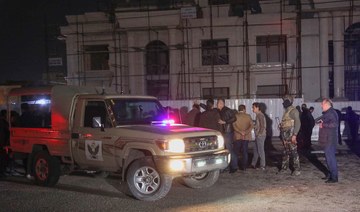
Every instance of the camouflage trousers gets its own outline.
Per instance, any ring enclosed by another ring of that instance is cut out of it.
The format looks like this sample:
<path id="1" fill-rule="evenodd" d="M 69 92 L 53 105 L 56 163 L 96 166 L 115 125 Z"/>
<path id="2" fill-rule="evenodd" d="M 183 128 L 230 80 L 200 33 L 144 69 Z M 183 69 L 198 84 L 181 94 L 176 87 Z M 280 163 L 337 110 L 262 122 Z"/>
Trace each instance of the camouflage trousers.
<path id="1" fill-rule="evenodd" d="M 300 171 L 300 165 L 299 156 L 297 150 L 297 144 L 290 143 L 292 142 L 290 141 L 285 141 L 284 144 L 284 150 L 282 162 L 281 168 L 282 170 L 286 170 L 289 166 L 290 160 L 292 157 L 293 161 L 293 167 L 295 171 Z"/>

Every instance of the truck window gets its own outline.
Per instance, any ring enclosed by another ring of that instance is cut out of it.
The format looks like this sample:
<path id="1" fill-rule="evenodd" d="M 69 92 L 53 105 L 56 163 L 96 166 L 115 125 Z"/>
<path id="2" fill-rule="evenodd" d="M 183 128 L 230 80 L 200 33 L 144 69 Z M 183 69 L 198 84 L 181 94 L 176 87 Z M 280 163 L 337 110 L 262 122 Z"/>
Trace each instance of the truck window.
<path id="1" fill-rule="evenodd" d="M 140 124 L 149 124 L 154 121 L 159 121 L 163 120 L 165 116 L 165 112 L 160 104 L 157 100 L 149 99 L 111 99 L 110 102 L 116 121 L 117 125 Z"/>
<path id="2" fill-rule="evenodd" d="M 84 127 L 92 127 L 92 123 L 93 117 L 100 117 L 101 119 L 101 121 L 104 125 L 104 127 L 111 127 L 111 123 L 107 114 L 105 103 L 106 102 L 100 101 L 88 101 L 85 107 L 84 122 Z"/>
<path id="3" fill-rule="evenodd" d="M 20 102 L 17 102 L 17 105 L 20 105 L 19 111 L 19 115 L 16 120 L 12 120 L 13 127 L 32 128 L 51 128 L 51 100 L 49 95 L 24 95 L 19 98 Z"/>

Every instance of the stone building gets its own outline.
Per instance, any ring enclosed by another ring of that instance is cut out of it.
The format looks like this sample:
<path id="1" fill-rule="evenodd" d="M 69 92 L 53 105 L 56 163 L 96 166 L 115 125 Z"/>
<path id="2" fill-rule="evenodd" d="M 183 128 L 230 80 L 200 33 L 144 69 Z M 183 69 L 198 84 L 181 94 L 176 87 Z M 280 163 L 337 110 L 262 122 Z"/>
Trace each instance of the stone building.
<path id="1" fill-rule="evenodd" d="M 66 37 L 67 59 L 67 83 L 74 85 L 90 85 L 110 87 L 120 93 L 131 94 L 146 94 L 156 96 L 161 99 L 188 99 L 213 97 L 238 98 L 280 97 L 287 94 L 303 98 L 308 102 L 325 97 L 341 100 L 360 100 L 360 19 L 358 10 L 360 2 L 352 0 L 267 0 L 260 1 L 232 0 L 117 0 L 108 10 L 77 15 L 66 16 L 68 24 L 61 27 L 62 34 Z"/>

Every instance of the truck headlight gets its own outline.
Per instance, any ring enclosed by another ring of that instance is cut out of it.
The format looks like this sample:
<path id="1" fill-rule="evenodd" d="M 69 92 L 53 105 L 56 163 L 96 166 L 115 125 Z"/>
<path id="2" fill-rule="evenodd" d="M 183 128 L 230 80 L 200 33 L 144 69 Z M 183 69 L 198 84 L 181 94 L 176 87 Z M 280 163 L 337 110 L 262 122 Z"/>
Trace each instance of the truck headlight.
<path id="1" fill-rule="evenodd" d="M 163 150 L 167 152 L 180 153 L 184 153 L 185 151 L 185 144 L 183 140 L 181 139 L 169 139 L 171 140 L 162 141 L 158 141 L 157 144 L 161 150 Z"/>
<path id="2" fill-rule="evenodd" d="M 224 139 L 222 135 L 218 135 L 217 138 L 218 144 L 218 148 L 224 148 Z"/>
<path id="3" fill-rule="evenodd" d="M 171 170 L 175 171 L 179 171 L 183 170 L 185 166 L 183 161 L 182 160 L 178 160 L 174 159 L 176 160 L 172 160 L 169 162 L 169 166 Z"/>
<path id="4" fill-rule="evenodd" d="M 173 139 L 168 141 L 168 151 L 170 152 L 181 153 L 185 152 L 185 144 L 183 140 L 181 139 Z"/>

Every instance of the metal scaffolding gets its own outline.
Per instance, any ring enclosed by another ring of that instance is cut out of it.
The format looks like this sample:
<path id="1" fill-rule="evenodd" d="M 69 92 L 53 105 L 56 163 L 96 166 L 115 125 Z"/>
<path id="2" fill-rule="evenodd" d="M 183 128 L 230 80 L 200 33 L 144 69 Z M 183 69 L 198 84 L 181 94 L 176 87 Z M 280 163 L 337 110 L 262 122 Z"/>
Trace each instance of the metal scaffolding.
<path id="1" fill-rule="evenodd" d="M 166 6 L 161 8 L 138 1 L 142 4 L 127 10 L 118 8 L 126 5 L 112 3 L 109 11 L 103 11 L 109 19 L 106 22 L 111 24 L 111 29 L 102 33 L 111 35 L 108 40 L 96 41 L 103 42 L 112 43 L 112 48 L 109 48 L 109 57 L 113 59 L 109 65 L 114 72 L 112 84 L 117 92 L 126 93 L 131 93 L 129 85 L 135 78 L 142 77 L 149 80 L 162 79 L 164 74 L 148 74 L 146 70 L 149 66 L 145 62 L 143 74 L 130 73 L 128 59 L 129 55 L 141 52 L 147 55 L 147 46 L 129 46 L 126 41 L 128 32 L 140 32 L 147 33 L 149 44 L 152 40 L 152 33 L 158 34 L 164 30 L 177 30 L 181 36 L 181 43 L 174 45 L 169 43 L 168 48 L 169 53 L 175 51 L 179 53 L 180 57 L 180 72 L 175 72 L 170 71 L 164 75 L 168 75 L 167 81 L 173 76 L 177 76 L 178 82 L 175 88 L 177 89 L 175 99 L 185 99 L 202 98 L 200 90 L 200 96 L 194 96 L 192 92 L 194 86 L 211 85 L 211 95 L 215 97 L 214 91 L 216 86 L 217 70 L 217 66 L 213 63 L 217 59 L 215 51 L 211 51 L 211 63 L 207 72 L 197 72 L 192 65 L 192 56 L 195 51 L 201 51 L 203 47 L 191 45 L 191 37 L 194 30 L 201 30 L 209 32 L 210 41 L 214 40 L 213 31 L 230 27 L 242 29 L 242 41 L 235 45 L 227 45 L 229 53 L 231 48 L 239 49 L 242 54 L 242 62 L 234 65 L 227 65 L 227 71 L 222 71 L 221 74 L 234 74 L 236 77 L 236 93 L 232 93 L 229 97 L 242 98 L 251 98 L 251 93 L 250 80 L 252 64 L 250 62 L 250 48 L 257 48 L 257 44 L 249 43 L 249 29 L 261 26 L 274 26 L 279 27 L 280 31 L 279 49 L 281 49 L 282 42 L 288 42 L 281 40 L 284 35 L 283 29 L 284 21 L 293 23 L 296 29 L 295 35 L 288 36 L 286 39 L 295 39 L 296 49 L 295 63 L 289 66 L 286 60 L 286 55 L 280 55 L 281 60 L 280 62 L 281 68 L 278 70 L 274 68 L 273 72 L 280 71 L 282 85 L 286 88 L 280 91 L 279 96 L 289 94 L 298 97 L 302 97 L 303 90 L 302 87 L 302 72 L 308 69 L 321 67 L 303 67 L 302 62 L 302 20 L 305 18 L 315 18 L 306 16 L 311 12 L 321 11 L 314 8 L 313 1 L 305 2 L 300 0 L 290 1 L 279 0 L 261 2 L 261 4 L 266 4 L 279 5 L 280 13 L 278 22 L 266 23 L 249 23 L 249 12 L 253 13 L 252 8 L 245 3 L 241 5 L 243 14 L 235 14 L 240 21 L 235 24 L 213 25 L 213 19 L 218 17 L 223 7 L 229 7 L 229 12 L 233 6 L 239 6 L 238 2 L 243 1 L 224 1 L 217 4 L 210 4 L 208 8 L 209 10 L 209 24 L 204 24 L 200 26 L 192 26 L 191 21 L 184 19 L 176 26 L 169 26 L 165 27 L 152 25 L 151 19 L 157 17 L 167 18 L 167 14 L 153 13 L 154 11 L 163 10 L 179 10 L 183 6 L 196 6 L 197 12 L 202 14 L 205 8 L 201 8 L 195 1 L 187 1 L 183 4 L 179 4 L 178 1 L 173 1 Z M 87 37 L 94 36 L 97 32 L 85 32 L 84 25 L 89 24 L 98 24 L 101 22 L 79 20 L 76 15 L 76 41 L 78 68 L 75 78 L 79 85 L 86 85 L 88 80 L 92 78 L 99 79 L 99 76 L 88 76 L 86 69 L 86 55 L 90 53 L 83 47 L 87 45 Z M 147 20 L 147 26 L 141 27 L 134 27 L 130 29 L 122 28 L 121 23 L 121 19 L 116 15 L 127 12 L 138 13 L 138 17 L 144 16 Z M 354 0 L 350 0 L 348 21 L 353 21 Z M 209 74 L 211 81 L 196 81 L 194 77 L 199 75 Z M 296 15 L 293 18 L 285 17 L 284 13 L 291 13 Z M 155 69 L 164 69 L 163 64 L 160 63 L 158 67 L 151 67 Z M 170 99 L 171 87 L 168 85 L 168 99 Z M 289 12 L 283 10 L 291 6 L 294 8 Z M 303 8 L 305 4 L 309 9 L 304 13 Z M 258 70 L 259 73 L 266 73 L 267 71 Z M 297 93 L 290 93 L 295 89 Z M 154 49 L 157 51 L 164 51 L 160 49 Z M 289 2 L 293 2 L 292 6 Z M 71 75 L 67 78 L 71 79 Z"/>

